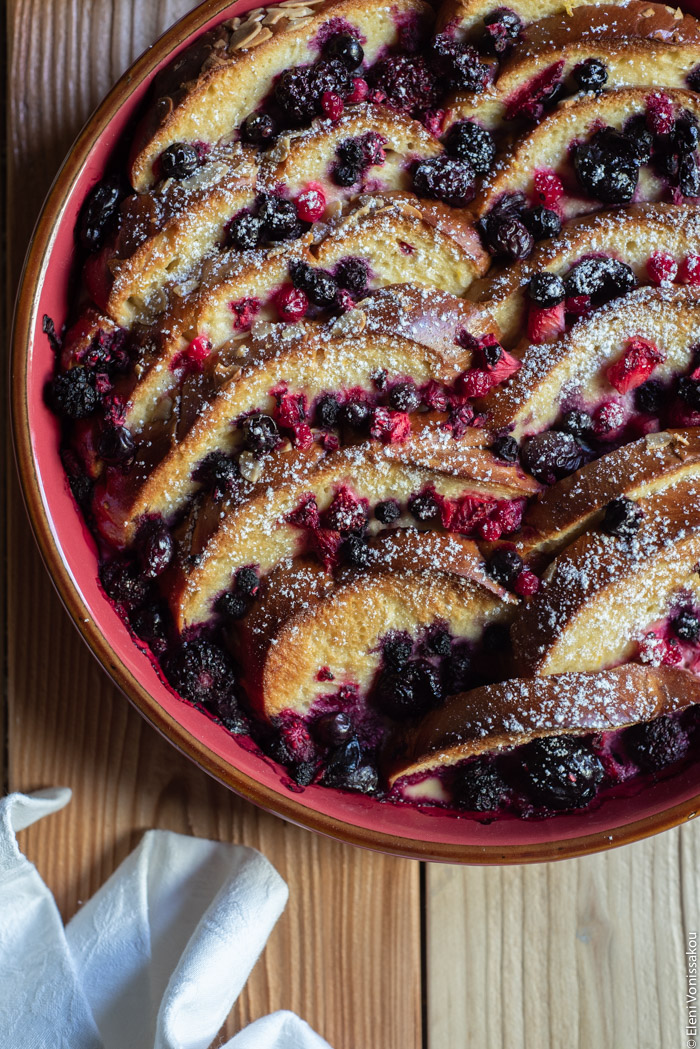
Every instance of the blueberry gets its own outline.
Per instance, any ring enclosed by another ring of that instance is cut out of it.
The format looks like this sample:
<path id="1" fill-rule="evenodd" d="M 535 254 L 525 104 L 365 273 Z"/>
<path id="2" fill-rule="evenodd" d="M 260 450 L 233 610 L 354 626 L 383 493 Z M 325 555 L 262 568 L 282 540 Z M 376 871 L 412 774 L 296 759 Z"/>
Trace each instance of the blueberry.
<path id="1" fill-rule="evenodd" d="M 144 603 L 148 595 L 148 585 L 146 581 L 137 571 L 134 562 L 127 558 L 119 558 L 103 565 L 100 574 L 101 581 L 107 595 L 114 601 L 128 610 L 134 610 Z"/>
<path id="2" fill-rule="evenodd" d="M 341 548 L 341 554 L 349 565 L 354 568 L 361 569 L 367 568 L 371 561 L 370 551 L 365 536 L 357 534 L 352 534 L 345 539 Z"/>
<path id="3" fill-rule="evenodd" d="M 528 296 L 535 304 L 543 308 L 551 308 L 563 302 L 565 297 L 565 287 L 562 278 L 554 274 L 543 271 L 534 274 L 528 284 Z"/>
<path id="4" fill-rule="evenodd" d="M 658 415 L 663 408 L 665 397 L 665 391 L 663 385 L 657 380 L 650 380 L 635 389 L 634 394 L 634 404 L 637 410 L 653 416 Z"/>
<path id="5" fill-rule="evenodd" d="M 513 261 L 525 259 L 531 254 L 534 244 L 533 236 L 519 216 L 511 215 L 493 216 L 493 214 L 486 219 L 486 229 L 487 247 L 496 254 L 500 254 Z"/>
<path id="6" fill-rule="evenodd" d="M 389 406 L 396 410 L 404 412 L 414 412 L 420 407 L 421 401 L 421 396 L 419 391 L 412 380 L 407 380 L 395 384 L 391 389 L 388 396 Z"/>
<path id="7" fill-rule="evenodd" d="M 573 409 L 565 412 L 557 429 L 577 437 L 580 437 L 590 433 L 593 427 L 593 422 L 591 416 L 584 411 Z"/>
<path id="8" fill-rule="evenodd" d="M 624 496 L 620 496 L 609 503 L 606 507 L 601 527 L 609 535 L 620 538 L 629 539 L 633 537 L 639 529 L 641 522 L 642 512 L 635 502 Z"/>
<path id="9" fill-rule="evenodd" d="M 374 517 L 381 523 L 387 525 L 392 523 L 401 516 L 401 509 L 397 501 L 389 499 L 381 502 L 376 505 L 374 509 Z"/>
<path id="10" fill-rule="evenodd" d="M 680 639 L 690 642 L 696 642 L 700 633 L 700 620 L 696 614 L 689 610 L 682 610 L 672 622 L 672 628 L 674 632 Z"/>
<path id="11" fill-rule="evenodd" d="M 600 760 L 583 741 L 567 736 L 538 739 L 522 749 L 523 769 L 525 790 L 535 804 L 557 810 L 583 807 L 593 800 L 604 777 L 604 769 Z"/>
<path id="12" fill-rule="evenodd" d="M 523 213 L 522 220 L 536 241 L 556 236 L 561 232 L 561 219 L 557 212 L 541 205 L 537 205 Z"/>
<path id="13" fill-rule="evenodd" d="M 326 429 L 333 427 L 338 423 L 340 414 L 340 405 L 338 399 L 332 394 L 326 394 L 321 397 L 316 406 L 315 415 L 316 424 Z"/>
<path id="14" fill-rule="evenodd" d="M 338 34 L 330 38 L 324 48 L 326 54 L 341 61 L 349 70 L 354 71 L 362 64 L 364 57 L 363 48 L 355 38 L 349 34 Z"/>
<path id="15" fill-rule="evenodd" d="M 654 144 L 654 136 L 646 125 L 646 114 L 638 114 L 626 122 L 623 131 L 624 136 L 630 143 L 640 164 L 647 164 L 651 161 Z"/>
<path id="16" fill-rule="evenodd" d="M 226 619 L 236 621 L 242 619 L 247 613 L 249 609 L 249 601 L 243 593 L 228 591 L 220 596 L 216 602 L 216 611 Z"/>
<path id="17" fill-rule="evenodd" d="M 608 127 L 595 133 L 587 143 L 576 146 L 573 155 L 575 172 L 582 187 L 589 195 L 604 203 L 615 204 L 627 204 L 632 200 L 638 182 L 640 162 L 635 149 L 629 138 L 612 128 Z"/>
<path id="18" fill-rule="evenodd" d="M 420 163 L 416 168 L 413 175 L 414 190 L 418 195 L 439 200 L 451 206 L 460 207 L 472 200 L 476 192 L 474 171 L 466 161 L 443 154 Z"/>
<path id="19" fill-rule="evenodd" d="M 96 388 L 94 375 L 83 365 L 79 365 L 69 370 L 58 374 L 53 380 L 50 390 L 50 398 L 53 408 L 58 414 L 73 420 L 86 418 L 94 414 L 100 406 L 100 398 Z"/>
<path id="20" fill-rule="evenodd" d="M 298 230 L 298 219 L 295 204 L 291 201 L 271 195 L 263 196 L 258 211 L 258 217 L 262 225 L 264 234 L 269 240 L 274 241 L 289 239 Z"/>
<path id="21" fill-rule="evenodd" d="M 492 812 L 500 808 L 508 792 L 508 788 L 493 762 L 482 756 L 455 768 L 451 786 L 454 803 L 458 808 L 473 812 Z"/>
<path id="22" fill-rule="evenodd" d="M 336 301 L 338 287 L 334 278 L 325 270 L 315 268 L 302 261 L 292 261 L 289 268 L 291 280 L 294 285 L 305 293 L 310 302 L 320 307 L 329 307 Z"/>
<path id="23" fill-rule="evenodd" d="M 267 145 L 274 140 L 276 133 L 276 129 L 274 121 L 268 114 L 262 113 L 251 113 L 246 117 L 241 127 L 241 137 L 246 142 L 261 146 Z"/>
<path id="24" fill-rule="evenodd" d="M 488 574 L 499 583 L 505 587 L 512 588 L 523 568 L 523 561 L 516 551 L 503 548 L 499 548 L 490 558 L 487 565 Z"/>
<path id="25" fill-rule="evenodd" d="M 548 431 L 531 437 L 524 445 L 521 458 L 524 467 L 541 483 L 550 484 L 572 473 L 582 465 L 584 458 L 583 450 L 574 437 L 569 433 L 554 431 Z"/>
<path id="26" fill-rule="evenodd" d="M 586 258 L 573 267 L 565 279 L 566 296 L 587 295 L 599 303 L 627 293 L 637 286 L 637 279 L 631 267 L 617 259 L 605 256 Z"/>
<path id="27" fill-rule="evenodd" d="M 147 578 L 155 578 L 162 574 L 171 562 L 175 553 L 175 543 L 162 519 L 157 521 L 149 521 L 140 529 L 136 541 L 136 548 L 142 573 Z"/>
<path id="28" fill-rule="evenodd" d="M 321 715 L 313 724 L 313 731 L 317 739 L 324 745 L 330 747 L 336 747 L 345 743 L 355 735 L 355 727 L 351 718 L 348 714 L 341 711 Z"/>
<path id="29" fill-rule="evenodd" d="M 198 639 L 184 644 L 166 661 L 164 669 L 173 687 L 182 695 L 191 701 L 208 707 L 220 717 L 230 715 L 237 707 L 235 696 L 236 683 L 232 665 L 227 654 L 221 647 L 205 639 Z"/>
<path id="30" fill-rule="evenodd" d="M 340 161 L 333 168 L 332 173 L 332 177 L 335 184 L 341 187 L 346 188 L 353 186 L 359 181 L 362 173 L 362 167 L 357 167 L 346 162 Z"/>
<path id="31" fill-rule="evenodd" d="M 465 120 L 454 124 L 450 130 L 445 143 L 445 148 L 448 154 L 467 162 L 476 175 L 486 175 L 491 170 L 496 156 L 496 147 L 493 137 L 488 130 L 469 120 Z"/>
<path id="32" fill-rule="evenodd" d="M 454 647 L 450 657 L 445 663 L 444 670 L 444 690 L 446 695 L 455 695 L 467 690 L 473 686 L 473 675 L 471 651 L 464 645 Z"/>
<path id="33" fill-rule="evenodd" d="M 523 28 L 523 24 L 517 14 L 508 8 L 503 7 L 495 10 L 484 18 L 485 30 L 483 40 L 484 50 L 495 55 L 501 55 L 514 45 L 518 40 Z"/>
<path id="34" fill-rule="evenodd" d="M 161 154 L 161 171 L 163 178 L 169 178 L 181 180 L 191 176 L 200 165 L 198 153 L 194 147 L 185 143 L 175 143 Z"/>
<path id="35" fill-rule="evenodd" d="M 342 786 L 348 774 L 353 772 L 359 767 L 362 760 L 362 751 L 357 738 L 352 737 L 336 746 L 327 759 L 323 780 L 327 785 Z"/>
<path id="36" fill-rule="evenodd" d="M 228 228 L 228 234 L 230 242 L 233 246 L 242 250 L 251 250 L 257 247 L 263 235 L 263 222 L 259 217 L 248 214 L 244 214 L 233 219 Z"/>
<path id="37" fill-rule="evenodd" d="M 352 398 L 343 405 L 341 412 L 341 419 L 344 426 L 359 432 L 367 430 L 369 426 L 371 411 L 370 406 L 364 401 L 358 398 Z"/>
<path id="38" fill-rule="evenodd" d="M 499 362 L 503 356 L 503 352 L 502 348 L 498 342 L 494 341 L 492 342 L 484 342 L 480 349 L 484 362 L 488 368 L 494 368 Z M 493 338 L 491 335 L 489 338 Z"/>
<path id="39" fill-rule="evenodd" d="M 688 749 L 689 741 L 678 721 L 665 715 L 663 715 L 649 722 L 642 722 L 627 729 L 624 734 L 624 742 L 629 755 L 642 772 L 648 773 L 657 771 L 673 763 L 683 757 Z"/>
<path id="40" fill-rule="evenodd" d="M 130 432 L 125 426 L 116 426 L 108 425 L 101 431 L 98 443 L 98 455 L 108 465 L 115 465 L 127 463 L 132 459 L 135 452 L 135 444 Z"/>
<path id="41" fill-rule="evenodd" d="M 678 393 L 680 397 L 688 406 L 692 411 L 700 411 L 700 381 L 687 377 L 681 377 L 678 381 Z"/>
<path id="42" fill-rule="evenodd" d="M 377 770 L 373 765 L 365 763 L 348 773 L 342 786 L 349 790 L 365 794 L 373 794 L 377 792 L 379 781 L 379 775 Z"/>
<path id="43" fill-rule="evenodd" d="M 428 492 L 410 497 L 408 501 L 408 509 L 415 519 L 421 522 L 427 522 L 440 517 L 440 507 L 433 495 Z"/>
<path id="44" fill-rule="evenodd" d="M 274 450 L 279 442 L 279 432 L 275 421 L 269 416 L 260 413 L 250 416 L 243 421 L 242 427 L 244 444 L 247 449 L 259 456 Z"/>
<path id="45" fill-rule="evenodd" d="M 414 717 L 438 706 L 442 699 L 442 690 L 438 670 L 425 660 L 414 660 L 398 670 L 385 669 L 380 675 L 374 691 L 374 701 L 381 711 L 392 718 L 399 719 Z"/>
<path id="46" fill-rule="evenodd" d="M 131 625 L 137 637 L 148 644 L 156 655 L 161 655 L 167 650 L 167 628 L 166 617 L 162 609 L 156 605 L 148 605 L 133 613 L 130 619 Z"/>
<path id="47" fill-rule="evenodd" d="M 81 211 L 79 226 L 79 236 L 83 247 L 92 253 L 101 247 L 116 217 L 120 202 L 123 196 L 119 179 L 115 177 L 111 177 L 98 184 L 90 193 Z"/>
<path id="48" fill-rule="evenodd" d="M 519 456 L 519 447 L 516 439 L 508 435 L 502 435 L 495 440 L 491 446 L 491 449 L 496 457 L 506 462 L 516 462 Z"/>
<path id="49" fill-rule="evenodd" d="M 413 642 L 409 635 L 405 634 L 398 634 L 385 640 L 382 651 L 385 662 L 390 669 L 395 670 L 402 668 L 410 659 L 413 648 Z"/>
<path id="50" fill-rule="evenodd" d="M 697 197 L 700 193 L 700 171 L 697 158 L 694 153 L 688 153 L 681 156 L 679 161 L 678 180 L 678 184 L 682 195 L 686 197 Z"/>
<path id="51" fill-rule="evenodd" d="M 687 83 L 690 88 L 695 91 L 700 91 L 700 65 L 698 65 L 687 75 L 686 80 Z"/>
<path id="52" fill-rule="evenodd" d="M 579 88 L 584 91 L 593 91 L 597 92 L 601 90 L 607 81 L 608 75 L 606 67 L 600 60 L 594 58 L 590 58 L 575 66 L 573 70 L 573 76 Z"/>
<path id="53" fill-rule="evenodd" d="M 369 273 L 367 264 L 364 259 L 356 257 L 347 257 L 339 262 L 336 268 L 335 275 L 337 284 L 351 293 L 355 298 L 362 295 L 367 291 Z"/>
<path id="54" fill-rule="evenodd" d="M 429 651 L 442 658 L 446 658 L 451 654 L 452 648 L 452 640 L 449 631 L 442 629 L 436 629 L 430 633 L 427 639 L 427 646 Z"/>

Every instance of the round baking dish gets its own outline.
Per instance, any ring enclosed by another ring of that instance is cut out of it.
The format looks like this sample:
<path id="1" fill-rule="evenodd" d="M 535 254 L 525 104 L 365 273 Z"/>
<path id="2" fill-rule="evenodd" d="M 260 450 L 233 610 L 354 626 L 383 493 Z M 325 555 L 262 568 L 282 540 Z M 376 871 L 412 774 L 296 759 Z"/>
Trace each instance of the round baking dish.
<path id="1" fill-rule="evenodd" d="M 700 806 L 700 762 L 631 796 L 606 799 L 596 810 L 538 821 L 505 820 L 484 824 L 442 813 L 437 814 L 316 787 L 289 789 L 272 763 L 180 698 L 163 683 L 149 657 L 137 645 L 98 585 L 96 548 L 71 495 L 59 457 L 59 426 L 44 402 L 43 389 L 52 369 L 52 354 L 41 324 L 46 313 L 60 326 L 67 314 L 75 249 L 73 231 L 78 212 L 87 193 L 102 176 L 127 129 L 133 125 L 154 75 L 196 36 L 221 19 L 250 9 L 256 0 L 208 0 L 174 26 L 129 69 L 92 116 L 70 152 L 50 192 L 31 241 L 18 294 L 12 345 L 12 410 L 15 451 L 27 509 L 44 561 L 69 614 L 96 658 L 142 715 L 175 746 L 210 774 L 247 799 L 291 821 L 353 844 L 422 859 L 478 864 L 536 862 L 576 856 L 634 841 L 694 818 Z"/>

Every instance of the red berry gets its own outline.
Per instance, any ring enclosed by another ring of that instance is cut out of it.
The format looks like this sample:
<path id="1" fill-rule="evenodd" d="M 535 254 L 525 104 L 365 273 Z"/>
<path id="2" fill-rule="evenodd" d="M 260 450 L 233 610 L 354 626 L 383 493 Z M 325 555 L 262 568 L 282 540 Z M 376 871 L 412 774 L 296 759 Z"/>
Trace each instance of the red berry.
<path id="1" fill-rule="evenodd" d="M 647 263 L 647 272 L 650 280 L 655 284 L 659 285 L 665 281 L 675 281 L 678 271 L 678 266 L 674 258 L 669 254 L 662 252 L 655 252 L 650 257 Z"/>
<path id="2" fill-rule="evenodd" d="M 310 493 L 304 496 L 299 506 L 288 514 L 286 520 L 291 524 L 305 529 L 314 530 L 320 528 L 320 518 L 315 496 Z"/>
<path id="3" fill-rule="evenodd" d="M 496 507 L 494 518 L 498 523 L 501 529 L 502 534 L 509 534 L 516 531 L 520 528 L 525 507 L 525 500 L 515 500 L 513 501 L 498 501 Z"/>
<path id="4" fill-rule="evenodd" d="M 700 255 L 690 254 L 684 258 L 679 267 L 679 278 L 681 283 L 689 285 L 696 285 L 700 284 Z"/>
<path id="5" fill-rule="evenodd" d="M 502 533 L 502 529 L 499 523 L 496 519 L 490 518 L 480 523 L 477 529 L 481 538 L 487 541 L 495 541 L 499 539 Z"/>
<path id="6" fill-rule="evenodd" d="M 170 365 L 170 370 L 174 372 L 184 370 L 186 374 L 193 372 L 201 372 L 212 348 L 210 340 L 204 335 L 199 335 L 192 340 L 186 348 L 175 356 Z M 108 385 L 103 389 L 105 379 L 98 373 L 96 384 L 97 393 L 106 393 L 111 386 L 107 376 Z"/>
<path id="7" fill-rule="evenodd" d="M 335 121 L 339 119 L 343 112 L 344 108 L 344 103 L 342 97 L 334 92 L 328 91 L 324 91 L 321 97 L 321 106 L 323 111 L 331 120 Z"/>
<path id="8" fill-rule="evenodd" d="M 565 306 L 563 302 L 553 307 L 545 308 L 531 304 L 528 313 L 528 337 L 534 344 L 540 344 L 553 340 L 565 330 Z"/>
<path id="9" fill-rule="evenodd" d="M 602 437 L 607 437 L 612 435 L 623 426 L 626 417 L 624 407 L 617 402 L 611 401 L 603 404 L 598 407 L 593 414 L 593 428 L 597 436 Z"/>
<path id="10" fill-rule="evenodd" d="M 372 437 L 381 441 L 386 444 L 401 443 L 409 437 L 411 430 L 410 416 L 405 412 L 393 411 L 384 407 L 379 407 L 374 410 L 370 432 Z"/>
<path id="11" fill-rule="evenodd" d="M 295 201 L 297 213 L 300 220 L 306 222 L 314 222 L 321 218 L 324 212 L 326 205 L 326 197 L 322 186 L 316 182 L 310 182 L 306 187 L 298 196 Z"/>
<path id="12" fill-rule="evenodd" d="M 656 92 L 647 97 L 647 109 L 646 118 L 647 126 L 654 135 L 669 135 L 673 130 L 675 121 L 674 119 L 673 104 L 669 96 L 661 92 Z"/>
<path id="13" fill-rule="evenodd" d="M 280 734 L 286 748 L 293 760 L 298 762 L 313 760 L 316 752 L 314 743 L 305 724 L 299 716 L 288 711 L 282 715 L 283 723 L 280 729 Z"/>
<path id="14" fill-rule="evenodd" d="M 565 313 L 577 318 L 583 317 L 587 316 L 591 309 L 591 300 L 589 295 L 580 295 L 567 297 L 564 304 L 565 308 Z"/>
<path id="15" fill-rule="evenodd" d="M 339 559 L 339 550 L 342 543 L 342 535 L 337 531 L 324 528 L 319 528 L 312 533 L 313 545 L 317 554 L 327 571 L 330 571 L 337 566 Z"/>
<path id="16" fill-rule="evenodd" d="M 488 368 L 491 379 L 492 387 L 504 382 L 522 367 L 522 362 L 511 355 L 501 348 L 501 352 L 496 364 Z"/>
<path id="17" fill-rule="evenodd" d="M 234 315 L 233 328 L 237 331 L 246 331 L 250 329 L 261 307 L 260 299 L 254 298 L 243 298 L 243 299 L 229 303 L 229 307 Z"/>
<path id="18" fill-rule="evenodd" d="M 422 399 L 425 405 L 431 410 L 442 412 L 447 409 L 448 401 L 447 394 L 443 386 L 442 386 L 434 380 L 430 380 L 426 387 L 422 390 Z"/>
<path id="19" fill-rule="evenodd" d="M 337 308 L 340 313 L 345 313 L 355 308 L 355 302 L 350 292 L 343 288 L 339 288 L 337 293 L 335 303 Z"/>
<path id="20" fill-rule="evenodd" d="M 639 643 L 639 658 L 641 662 L 653 666 L 660 666 L 663 661 L 666 645 L 662 638 L 661 638 L 653 632 L 648 632 Z"/>
<path id="21" fill-rule="evenodd" d="M 186 352 L 189 360 L 192 365 L 200 369 L 208 357 L 211 351 L 211 343 L 205 335 L 199 335 L 189 345 Z"/>
<path id="22" fill-rule="evenodd" d="M 677 666 L 681 664 L 683 659 L 683 655 L 678 642 L 673 639 L 670 639 L 665 642 L 665 646 L 663 651 L 662 660 L 663 665 L 670 666 Z"/>
<path id="23" fill-rule="evenodd" d="M 360 531 L 365 527 L 368 517 L 368 503 L 366 499 L 360 499 L 351 492 L 346 486 L 342 486 L 336 493 L 324 515 L 324 526 L 339 532 L 353 532 Z"/>
<path id="24" fill-rule="evenodd" d="M 640 337 L 635 337 L 628 341 L 628 347 L 622 357 L 607 369 L 607 377 L 612 386 L 621 393 L 625 393 L 640 386 L 651 376 L 657 365 L 665 361 L 665 355 L 652 343 Z"/>
<path id="25" fill-rule="evenodd" d="M 274 301 L 280 320 L 290 323 L 295 322 L 303 318 L 308 309 L 308 299 L 304 292 L 289 283 L 282 286 L 274 296 Z"/>
<path id="26" fill-rule="evenodd" d="M 535 171 L 534 178 L 534 198 L 536 204 L 540 204 L 551 210 L 556 210 L 558 204 L 564 193 L 564 188 L 561 179 L 553 171 L 543 170 Z"/>
<path id="27" fill-rule="evenodd" d="M 533 595 L 540 589 L 540 579 L 530 570 L 525 567 L 519 574 L 515 582 L 514 589 L 519 596 L 528 597 Z"/>
<path id="28" fill-rule="evenodd" d="M 356 104 L 365 101 L 369 92 L 367 81 L 360 77 L 354 77 L 352 83 L 353 85 L 351 93 L 347 97 L 346 101 L 350 104 Z"/>
<path id="29" fill-rule="evenodd" d="M 468 398 L 477 398 L 485 396 L 491 388 L 493 381 L 491 372 L 485 369 L 479 368 L 472 368 L 462 374 L 457 383 L 459 392 Z"/>

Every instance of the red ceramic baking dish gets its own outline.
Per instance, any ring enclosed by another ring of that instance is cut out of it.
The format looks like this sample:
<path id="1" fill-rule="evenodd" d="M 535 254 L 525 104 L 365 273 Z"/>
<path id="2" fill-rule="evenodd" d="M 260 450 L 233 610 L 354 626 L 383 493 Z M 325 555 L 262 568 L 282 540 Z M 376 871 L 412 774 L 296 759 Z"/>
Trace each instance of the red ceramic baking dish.
<path id="1" fill-rule="evenodd" d="M 98 584 L 96 546 L 74 502 L 60 462 L 58 422 L 45 405 L 43 389 L 52 369 L 52 354 L 41 324 L 45 313 L 55 320 L 57 328 L 66 320 L 75 251 L 73 230 L 79 210 L 89 190 L 100 180 L 122 138 L 134 124 L 154 75 L 196 36 L 220 20 L 250 9 L 256 0 L 228 3 L 223 0 L 207 0 L 164 35 L 119 81 L 82 131 L 53 185 L 32 238 L 19 290 L 13 336 L 12 377 L 13 429 L 17 461 L 27 508 L 46 566 L 71 617 L 96 658 L 142 715 L 177 747 L 210 774 L 247 799 L 298 824 L 357 845 L 422 859 L 479 864 L 531 862 L 576 856 L 630 842 L 694 818 L 700 804 L 700 762 L 632 796 L 607 798 L 596 810 L 535 821 L 504 820 L 485 824 L 443 813 L 434 814 L 314 786 L 289 789 L 272 763 L 180 698 L 163 683 L 147 654 L 137 646 Z"/>

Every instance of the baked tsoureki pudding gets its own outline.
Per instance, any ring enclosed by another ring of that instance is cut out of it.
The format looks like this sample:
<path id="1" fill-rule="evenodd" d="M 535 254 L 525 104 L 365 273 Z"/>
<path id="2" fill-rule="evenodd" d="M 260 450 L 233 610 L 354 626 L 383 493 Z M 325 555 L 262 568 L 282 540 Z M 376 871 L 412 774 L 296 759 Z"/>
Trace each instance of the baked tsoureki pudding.
<path id="1" fill-rule="evenodd" d="M 679 9 L 633 0 L 626 4 L 520 0 L 507 8 L 481 0 L 449 0 L 436 10 L 420 0 L 287 0 L 223 22 L 203 35 L 155 78 L 150 102 L 123 162 L 89 193 L 76 230 L 83 270 L 67 331 L 44 322 L 57 358 L 47 397 L 62 421 L 62 456 L 72 491 L 99 543 L 103 590 L 175 692 L 280 766 L 282 780 L 294 791 L 312 784 L 370 794 L 389 803 L 446 808 L 465 818 L 534 818 L 603 803 L 610 792 L 634 791 L 692 761 L 700 734 L 700 23 Z"/>

